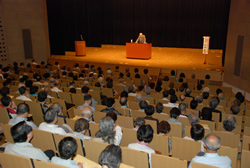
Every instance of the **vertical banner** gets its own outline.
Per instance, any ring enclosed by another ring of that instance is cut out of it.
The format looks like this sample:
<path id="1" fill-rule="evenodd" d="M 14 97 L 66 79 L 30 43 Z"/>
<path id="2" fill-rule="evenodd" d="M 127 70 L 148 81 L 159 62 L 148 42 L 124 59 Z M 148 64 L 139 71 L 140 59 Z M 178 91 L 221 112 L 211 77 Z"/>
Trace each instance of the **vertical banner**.
<path id="1" fill-rule="evenodd" d="M 203 36 L 203 54 L 208 54 L 209 46 L 209 44 L 210 36 Z"/>

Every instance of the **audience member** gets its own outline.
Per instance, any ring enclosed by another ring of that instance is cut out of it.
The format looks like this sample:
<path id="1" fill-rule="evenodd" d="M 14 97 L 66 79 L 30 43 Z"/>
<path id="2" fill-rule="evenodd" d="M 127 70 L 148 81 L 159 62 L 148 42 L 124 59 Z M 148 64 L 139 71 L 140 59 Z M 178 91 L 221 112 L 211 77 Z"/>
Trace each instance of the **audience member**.
<path id="1" fill-rule="evenodd" d="M 212 111 L 209 109 L 211 108 L 205 107 L 202 109 L 201 118 L 203 120 L 213 121 L 212 120 Z"/>
<path id="2" fill-rule="evenodd" d="M 107 108 L 106 108 L 102 110 L 101 111 L 101 112 L 105 112 L 106 113 L 110 111 L 112 111 L 116 113 L 118 115 L 123 115 L 116 110 L 115 109 L 113 106 L 115 102 L 114 98 L 108 98 L 107 101 Z"/>
<path id="3" fill-rule="evenodd" d="M 159 124 L 159 120 L 155 118 L 152 117 L 152 114 L 153 116 L 155 109 L 154 110 L 154 106 L 151 105 L 147 105 L 147 108 L 146 106 L 145 111 L 146 117 L 143 118 L 147 120 L 152 120 L 157 122 L 157 126 Z"/>
<path id="4" fill-rule="evenodd" d="M 163 100 L 168 100 L 169 91 L 165 90 L 163 92 Z"/>
<path id="5" fill-rule="evenodd" d="M 19 90 L 20 96 L 16 97 L 16 99 L 26 101 L 33 101 L 27 96 L 28 94 L 26 87 L 23 86 L 19 88 Z"/>
<path id="6" fill-rule="evenodd" d="M 193 162 L 197 162 L 200 163 L 217 167 L 222 168 L 231 168 L 231 160 L 226 156 L 219 156 L 217 152 L 220 147 L 221 143 L 221 138 L 214 134 L 208 134 L 204 139 L 204 147 L 206 150 L 206 154 L 203 156 L 195 156 L 190 163 L 188 168 L 191 168 Z"/>
<path id="7" fill-rule="evenodd" d="M 171 101 L 167 104 L 163 104 L 164 106 L 169 107 L 178 107 L 178 103 L 177 105 L 176 103 L 178 99 L 176 95 L 171 95 L 170 100 Z"/>
<path id="8" fill-rule="evenodd" d="M 162 103 L 160 102 L 159 101 L 156 105 L 156 112 L 160 114 L 164 114 L 163 111 L 164 107 Z"/>
<path id="9" fill-rule="evenodd" d="M 232 113 L 232 114 L 237 115 L 240 111 L 240 110 L 239 106 L 233 105 L 232 105 L 230 109 Z"/>
<path id="10" fill-rule="evenodd" d="M 181 113 L 179 109 L 175 107 L 173 107 L 170 111 L 170 118 L 167 120 L 169 123 L 181 125 L 182 127 L 182 136 L 183 138 L 185 134 L 185 130 L 183 125 L 178 119 L 178 118 Z"/>
<path id="11" fill-rule="evenodd" d="M 92 105 L 91 107 L 92 101 L 93 100 L 91 95 L 87 94 L 85 94 L 84 97 L 84 104 L 77 107 L 77 109 L 82 109 L 87 106 L 91 108 L 93 112 L 94 110 L 95 112 L 95 109 Z"/>
<path id="12" fill-rule="evenodd" d="M 180 103 L 179 105 L 179 109 L 181 113 L 179 117 L 187 118 L 186 112 L 187 110 L 187 105 L 184 103 Z"/>
<path id="13" fill-rule="evenodd" d="M 128 101 L 126 97 L 122 97 L 121 96 L 120 101 L 121 108 L 127 108 L 127 103 Z"/>
<path id="14" fill-rule="evenodd" d="M 145 121 L 144 118 L 140 117 L 137 117 L 134 123 L 134 127 L 133 130 L 138 130 L 140 126 L 145 125 Z"/>
<path id="15" fill-rule="evenodd" d="M 236 128 L 236 118 L 234 116 L 230 115 L 228 116 L 227 116 L 225 120 L 223 122 L 223 128 L 226 130 L 224 131 L 230 132 Z"/>
<path id="16" fill-rule="evenodd" d="M 219 103 L 218 99 L 215 97 L 213 97 L 209 104 L 210 108 L 211 113 L 212 112 L 219 113 L 220 114 L 220 118 L 219 120 L 221 123 L 222 116 L 222 112 L 216 109 L 216 108 Z"/>
<path id="17" fill-rule="evenodd" d="M 121 161 L 122 163 L 122 151 L 120 147 L 121 146 L 117 146 L 112 144 L 110 145 L 108 145 L 101 153 L 98 160 L 99 164 L 103 167 L 101 168 L 119 168 L 120 166 Z"/>
<path id="18" fill-rule="evenodd" d="M 170 153 L 172 149 L 172 138 L 170 134 L 171 128 L 170 124 L 166 121 L 162 120 L 164 121 L 161 121 L 157 127 L 157 133 L 160 135 L 166 136 L 168 137 L 169 151 Z"/>
<path id="19" fill-rule="evenodd" d="M 80 118 L 76 120 L 74 130 L 75 128 L 74 136 L 83 140 L 84 139 L 93 139 L 89 136 L 85 135 L 89 130 L 89 123 L 86 119 L 82 118 Z"/>
<path id="20" fill-rule="evenodd" d="M 145 111 L 145 110 L 148 105 L 147 101 L 143 100 L 139 103 L 140 110 L 138 111 Z"/>
<path id="21" fill-rule="evenodd" d="M 14 118 L 16 116 L 16 112 L 15 108 L 16 110 L 16 106 L 14 102 L 14 100 L 13 102 L 9 96 L 3 96 L 1 99 L 1 103 L 3 104 L 0 104 L 0 107 L 6 108 L 10 117 L 10 118 Z"/>

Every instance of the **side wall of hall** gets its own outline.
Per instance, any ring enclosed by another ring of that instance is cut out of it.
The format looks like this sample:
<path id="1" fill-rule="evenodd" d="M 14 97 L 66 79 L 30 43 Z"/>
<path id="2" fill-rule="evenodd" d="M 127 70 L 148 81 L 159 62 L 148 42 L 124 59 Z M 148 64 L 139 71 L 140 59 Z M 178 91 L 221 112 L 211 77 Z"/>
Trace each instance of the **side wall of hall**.
<path id="1" fill-rule="evenodd" d="M 231 0 L 231 5 L 229 21 L 228 30 L 226 50 L 225 65 L 224 72 L 225 70 L 224 79 L 225 85 L 230 85 L 236 88 L 238 88 L 237 91 L 243 91 L 241 90 L 247 91 L 246 96 L 250 98 L 250 16 L 250 0 Z"/>
<path id="2" fill-rule="evenodd" d="M 50 54 L 49 41 L 48 31 L 47 18 L 46 0 L 0 0 L 0 62 L 3 64 L 13 63 L 14 61 L 27 63 L 34 59 L 39 63 L 42 61 L 46 61 Z"/>

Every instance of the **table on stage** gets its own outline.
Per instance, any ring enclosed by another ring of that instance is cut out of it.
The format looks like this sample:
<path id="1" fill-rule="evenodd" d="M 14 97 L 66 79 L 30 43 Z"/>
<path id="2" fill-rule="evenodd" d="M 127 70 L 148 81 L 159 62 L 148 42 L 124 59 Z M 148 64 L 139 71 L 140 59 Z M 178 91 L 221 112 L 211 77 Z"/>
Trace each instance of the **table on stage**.
<path id="1" fill-rule="evenodd" d="M 126 43 L 126 58 L 130 58 L 145 59 L 150 59 L 152 54 L 152 43 L 148 43 L 144 44 L 140 43 Z"/>

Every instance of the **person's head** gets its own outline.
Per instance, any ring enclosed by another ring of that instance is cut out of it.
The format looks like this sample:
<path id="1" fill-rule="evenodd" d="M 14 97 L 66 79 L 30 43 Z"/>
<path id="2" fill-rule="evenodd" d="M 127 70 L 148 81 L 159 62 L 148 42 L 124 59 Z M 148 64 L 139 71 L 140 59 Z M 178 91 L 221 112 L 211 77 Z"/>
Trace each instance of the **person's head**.
<path id="1" fill-rule="evenodd" d="M 191 125 L 195 124 L 199 124 L 199 118 L 197 114 L 192 112 L 188 115 L 188 118 Z"/>
<path id="2" fill-rule="evenodd" d="M 123 98 L 123 97 L 128 98 L 128 92 L 126 91 L 122 91 L 120 97 Z"/>
<path id="3" fill-rule="evenodd" d="M 169 94 L 172 95 L 170 96 L 175 95 L 175 90 L 171 88 L 169 91 Z"/>
<path id="4" fill-rule="evenodd" d="M 162 92 L 164 98 L 167 98 L 169 94 L 169 91 L 165 90 Z"/>
<path id="5" fill-rule="evenodd" d="M 149 85 L 150 88 L 153 89 L 155 88 L 155 83 L 154 82 L 150 82 Z"/>
<path id="6" fill-rule="evenodd" d="M 203 102 L 203 98 L 199 95 L 198 94 L 195 98 L 195 99 L 197 102 L 199 104 Z"/>
<path id="7" fill-rule="evenodd" d="M 205 131 L 203 126 L 199 124 L 196 124 L 192 125 L 190 132 L 191 136 L 191 138 L 195 140 L 196 141 L 202 140 L 204 136 Z"/>
<path id="8" fill-rule="evenodd" d="M 99 128 L 100 130 L 96 133 L 96 137 L 98 138 L 102 138 L 103 141 L 109 143 L 109 144 L 114 142 L 114 138 L 115 134 L 113 130 L 114 130 L 114 120 L 110 117 L 105 117 L 101 119 L 99 124 Z"/>
<path id="9" fill-rule="evenodd" d="M 112 144 L 108 146 L 101 152 L 101 153 L 99 157 L 98 161 L 101 166 L 105 166 L 107 168 L 119 168 L 120 166 L 120 164 L 122 160 L 122 151 L 120 147 L 121 146 L 117 146 L 113 144 Z"/>
<path id="10" fill-rule="evenodd" d="M 76 140 L 72 137 L 66 137 L 64 138 L 59 142 L 58 147 L 59 152 L 60 156 L 60 158 L 67 160 L 69 159 L 73 159 L 75 156 L 77 149 L 78 146 Z"/>
<path id="11" fill-rule="evenodd" d="M 219 88 L 216 90 L 216 94 L 219 95 L 219 93 L 220 93 L 224 92 Z"/>
<path id="12" fill-rule="evenodd" d="M 148 106 L 145 108 L 145 114 L 148 116 L 152 116 L 153 115 L 155 110 L 154 106 L 150 105 L 146 105 Z"/>
<path id="13" fill-rule="evenodd" d="M 40 102 L 44 102 L 47 98 L 47 93 L 44 91 L 40 91 L 42 92 L 39 92 L 37 100 Z"/>
<path id="14" fill-rule="evenodd" d="M 186 89 L 186 94 L 189 95 L 191 94 L 191 89 L 189 88 Z"/>
<path id="15" fill-rule="evenodd" d="M 84 86 L 81 88 L 81 92 L 84 94 L 87 94 L 89 91 L 89 87 L 88 86 Z"/>
<path id="16" fill-rule="evenodd" d="M 150 95 L 151 91 L 150 87 L 148 87 L 145 89 L 145 93 L 148 95 Z"/>
<path id="17" fill-rule="evenodd" d="M 18 89 L 20 94 L 22 95 L 26 93 L 26 87 L 23 86 Z"/>
<path id="18" fill-rule="evenodd" d="M 171 109 L 170 112 L 170 117 L 173 118 L 177 119 L 181 113 L 179 109 L 175 107 Z"/>
<path id="19" fill-rule="evenodd" d="M 141 102 L 143 100 L 143 96 L 140 94 L 136 94 L 136 102 Z"/>
<path id="20" fill-rule="evenodd" d="M 206 120 L 211 121 L 212 119 L 212 110 L 211 112 L 210 108 L 206 107 L 205 106 L 202 110 L 201 116 L 202 120 Z"/>
<path id="21" fill-rule="evenodd" d="M 138 67 L 137 69 L 136 67 L 134 70 L 135 73 L 138 73 L 139 71 Z"/>
<path id="22" fill-rule="evenodd" d="M 203 92 L 202 95 L 203 99 L 208 99 L 209 95 L 209 92 Z"/>
<path id="23" fill-rule="evenodd" d="M 221 143 L 221 138 L 215 134 L 208 134 L 204 139 L 204 146 L 207 150 L 207 154 L 208 153 L 216 152 L 220 147 Z"/>
<path id="24" fill-rule="evenodd" d="M 106 115 L 106 117 L 109 117 L 113 119 L 114 123 L 116 122 L 117 118 L 117 114 L 115 112 L 111 111 L 109 111 Z"/>
<path id="25" fill-rule="evenodd" d="M 92 111 L 91 107 L 87 106 L 85 106 L 82 110 L 82 116 L 86 118 L 91 118 L 92 116 Z"/>
<path id="26" fill-rule="evenodd" d="M 237 92 L 235 96 L 235 98 L 241 102 L 242 104 L 245 100 L 245 97 L 243 96 L 241 92 Z"/>
<path id="27" fill-rule="evenodd" d="M 144 74 L 148 74 L 148 69 L 144 69 Z"/>
<path id="28" fill-rule="evenodd" d="M 76 94 L 74 93 L 76 93 L 76 89 L 74 88 L 70 88 L 69 92 L 72 93 Z"/>
<path id="29" fill-rule="evenodd" d="M 198 105 L 198 102 L 196 100 L 192 100 L 190 103 L 190 108 L 192 109 L 196 109 Z"/>
<path id="30" fill-rule="evenodd" d="M 223 92 L 222 92 L 218 94 L 218 98 L 221 100 L 224 100 L 225 96 Z"/>
<path id="31" fill-rule="evenodd" d="M 156 93 L 157 92 L 161 92 L 162 88 L 161 86 L 157 85 L 155 88 Z"/>
<path id="32" fill-rule="evenodd" d="M 141 142 L 150 143 L 153 139 L 154 130 L 153 129 L 150 125 L 146 124 L 148 125 L 144 125 L 140 126 L 138 130 L 137 131 L 137 139 Z"/>
<path id="33" fill-rule="evenodd" d="M 236 115 L 240 112 L 240 108 L 238 106 L 234 105 L 232 105 L 230 109 L 232 112 L 232 114 Z"/>
<path id="34" fill-rule="evenodd" d="M 141 32 L 140 31 L 139 36 L 143 36 L 143 33 Z"/>
<path id="35" fill-rule="evenodd" d="M 179 103 L 179 108 L 182 114 L 185 114 L 186 113 L 187 105 L 184 103 Z"/>
<path id="36" fill-rule="evenodd" d="M 148 105 L 148 103 L 144 100 L 142 100 L 139 104 L 140 108 L 145 110 Z"/>
<path id="37" fill-rule="evenodd" d="M 185 74 L 184 73 L 180 73 L 179 77 L 181 78 L 185 78 Z"/>
<path id="38" fill-rule="evenodd" d="M 238 99 L 234 99 L 232 102 L 232 106 L 233 105 L 240 107 L 241 103 Z"/>
<path id="39" fill-rule="evenodd" d="M 57 113 L 53 107 L 51 105 L 45 113 L 44 116 L 44 121 L 49 124 L 55 124 L 57 121 Z"/>
<path id="40" fill-rule="evenodd" d="M 178 99 L 179 98 L 175 95 L 171 95 L 170 100 L 171 103 L 176 103 Z"/>
<path id="41" fill-rule="evenodd" d="M 30 94 L 36 94 L 38 90 L 38 86 L 31 86 L 30 89 Z"/>
<path id="42" fill-rule="evenodd" d="M 33 85 L 33 81 L 31 80 L 26 80 L 25 85 L 28 89 L 29 88 Z"/>
<path id="43" fill-rule="evenodd" d="M 171 128 L 170 124 L 166 121 L 162 120 L 164 121 L 162 121 L 158 124 L 157 129 L 158 135 L 160 133 L 164 134 L 168 134 L 171 130 Z"/>
<path id="44" fill-rule="evenodd" d="M 11 127 L 10 131 L 14 141 L 16 143 L 29 142 L 32 138 L 33 137 L 32 128 L 31 126 L 27 125 L 25 121 L 22 121 L 20 122 L 15 125 Z"/>
<path id="45" fill-rule="evenodd" d="M 138 128 L 143 125 L 145 125 L 145 121 L 144 118 L 140 117 L 137 117 L 134 123 L 134 127 L 138 127 Z"/>
<path id="46" fill-rule="evenodd" d="M 16 111 L 18 116 L 23 115 L 25 115 L 25 117 L 28 117 L 28 114 L 30 110 L 28 104 L 24 103 L 20 103 L 20 105 L 19 103 L 17 107 L 17 111 Z"/>
<path id="47" fill-rule="evenodd" d="M 175 70 L 171 70 L 171 76 L 175 76 Z"/>
<path id="48" fill-rule="evenodd" d="M 226 117 L 226 118 L 223 122 L 223 126 L 226 131 L 230 131 L 230 132 L 236 128 L 236 118 L 234 116 L 230 115 Z"/>
<path id="49" fill-rule="evenodd" d="M 210 106 L 210 108 L 215 109 L 219 103 L 218 99 L 216 98 L 212 98 L 212 99 L 209 104 Z"/>
<path id="50" fill-rule="evenodd" d="M 145 86 L 141 85 L 139 87 L 138 85 L 138 90 L 141 91 L 143 91 L 144 87 Z"/>
<path id="51" fill-rule="evenodd" d="M 85 94 L 84 97 L 84 102 L 90 105 L 92 102 L 92 96 L 89 94 Z"/>
<path id="52" fill-rule="evenodd" d="M 162 113 L 163 111 L 164 106 L 163 105 L 161 102 L 158 102 L 156 105 L 156 112 L 158 113 Z"/>
<path id="53" fill-rule="evenodd" d="M 179 101 L 184 102 L 184 101 L 186 97 L 184 94 L 180 94 L 182 95 L 179 95 Z"/>
<path id="54" fill-rule="evenodd" d="M 197 90 L 202 90 L 202 85 L 200 84 L 197 85 Z"/>
<path id="55" fill-rule="evenodd" d="M 107 101 L 107 107 L 112 107 L 115 102 L 114 98 L 108 98 Z"/>
<path id="56" fill-rule="evenodd" d="M 122 97 L 120 100 L 121 107 L 122 106 L 127 106 L 127 98 L 126 97 Z"/>
<path id="57" fill-rule="evenodd" d="M 209 80 L 210 79 L 210 75 L 207 74 L 205 77 L 205 79 Z"/>
<path id="58" fill-rule="evenodd" d="M 86 119 L 82 118 L 80 118 L 76 120 L 74 129 L 75 129 L 76 132 L 83 133 L 83 134 L 87 131 L 89 130 L 89 123 Z"/>
<path id="59" fill-rule="evenodd" d="M 6 107 L 10 106 L 12 100 L 11 99 L 9 96 L 3 96 L 1 99 L 1 101 L 2 105 Z"/>

